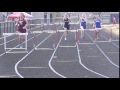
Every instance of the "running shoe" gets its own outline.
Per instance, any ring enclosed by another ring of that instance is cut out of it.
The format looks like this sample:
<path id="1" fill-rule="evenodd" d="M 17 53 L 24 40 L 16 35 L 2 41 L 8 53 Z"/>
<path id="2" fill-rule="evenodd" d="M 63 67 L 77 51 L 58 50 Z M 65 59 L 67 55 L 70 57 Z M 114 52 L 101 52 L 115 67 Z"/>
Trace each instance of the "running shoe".
<path id="1" fill-rule="evenodd" d="M 67 40 L 67 38 L 63 38 L 66 40 Z"/>
<path id="2" fill-rule="evenodd" d="M 20 45 L 20 48 L 23 48 L 23 45 Z"/>

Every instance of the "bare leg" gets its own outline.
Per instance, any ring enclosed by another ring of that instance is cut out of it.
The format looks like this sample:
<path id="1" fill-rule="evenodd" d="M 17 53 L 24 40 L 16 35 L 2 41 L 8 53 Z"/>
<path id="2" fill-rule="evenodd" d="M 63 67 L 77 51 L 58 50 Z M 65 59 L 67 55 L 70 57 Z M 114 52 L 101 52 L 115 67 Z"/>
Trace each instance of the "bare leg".
<path id="1" fill-rule="evenodd" d="M 97 29 L 96 32 L 97 40 L 99 37 L 99 31 Z"/>
<path id="2" fill-rule="evenodd" d="M 65 31 L 64 33 L 65 41 L 66 39 L 67 31 Z M 64 28 L 64 30 L 67 30 L 67 28 Z"/>

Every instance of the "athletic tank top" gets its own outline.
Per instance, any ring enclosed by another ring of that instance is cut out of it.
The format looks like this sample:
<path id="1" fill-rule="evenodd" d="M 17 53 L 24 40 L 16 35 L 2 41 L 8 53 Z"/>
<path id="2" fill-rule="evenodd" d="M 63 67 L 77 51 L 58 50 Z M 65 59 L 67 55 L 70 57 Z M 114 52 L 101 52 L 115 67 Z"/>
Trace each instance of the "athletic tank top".
<path id="1" fill-rule="evenodd" d="M 101 20 L 100 19 L 96 19 L 95 23 L 96 27 L 97 28 L 101 28 Z"/>
<path id="2" fill-rule="evenodd" d="M 69 19 L 67 18 L 68 19 L 64 19 L 65 26 L 66 25 L 70 24 L 69 23 Z"/>
<path id="3" fill-rule="evenodd" d="M 81 26 L 85 26 L 86 25 L 86 21 L 82 18 L 81 22 Z"/>
<path id="4" fill-rule="evenodd" d="M 22 20 L 19 19 L 18 22 L 18 28 L 19 30 L 24 29 L 22 28 L 26 25 L 26 21 L 24 19 Z"/>

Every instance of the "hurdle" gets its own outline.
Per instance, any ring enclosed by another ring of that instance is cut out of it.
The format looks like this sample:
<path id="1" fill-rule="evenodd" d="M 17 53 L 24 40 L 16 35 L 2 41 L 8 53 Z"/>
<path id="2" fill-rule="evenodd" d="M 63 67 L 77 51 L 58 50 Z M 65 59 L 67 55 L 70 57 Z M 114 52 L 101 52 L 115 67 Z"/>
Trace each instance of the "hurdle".
<path id="1" fill-rule="evenodd" d="M 76 29 L 72 30 L 57 30 L 58 36 L 58 43 L 60 39 L 60 32 L 64 32 L 62 33 L 67 32 L 71 32 L 75 33 L 75 41 L 77 42 L 78 41 L 77 34 L 78 30 L 74 30 Z M 72 46 L 58 46 L 61 47 L 76 47 L 76 45 Z"/>
<path id="2" fill-rule="evenodd" d="M 4 47 L 5 53 L 28 53 L 27 48 L 27 37 L 28 33 L 3 33 L 4 39 Z M 20 35 L 18 36 L 23 35 L 25 36 L 25 48 L 7 48 L 6 45 L 6 39 L 7 37 L 5 36 L 12 36 L 13 35 Z M 17 49 L 21 50 L 19 49 L 24 50 L 26 51 L 18 51 L 10 52 L 11 50 L 15 50 L 16 49 Z M 8 52 L 7 49 L 10 49 Z"/>
<path id="3" fill-rule="evenodd" d="M 31 28 L 31 26 L 39 26 L 41 27 L 37 27 L 40 28 L 40 30 L 44 30 L 44 25 L 46 24 L 29 24 L 30 26 L 30 30 Z"/>
<path id="4" fill-rule="evenodd" d="M 30 32 L 34 34 L 34 39 L 33 48 L 36 50 L 54 50 L 55 49 L 54 46 L 55 42 L 53 45 L 53 48 L 38 48 L 39 45 L 36 46 L 36 34 L 41 33 L 47 33 L 54 34 L 55 36 L 56 31 L 52 30 L 45 30 L 41 31 L 32 31 Z M 55 39 L 55 38 L 54 37 L 54 39 Z"/>
<path id="5" fill-rule="evenodd" d="M 96 29 L 100 31 L 104 29 L 102 28 L 96 28 L 94 29 L 77 29 L 78 31 L 78 40 L 79 44 L 83 44 L 81 43 L 80 42 L 80 31 L 94 31 L 94 37 L 93 35 L 94 41 L 95 42 L 110 42 L 110 40 L 112 36 L 111 35 L 111 31 L 110 33 L 109 40 L 107 41 L 96 41 L 97 39 L 96 33 Z"/>
<path id="6" fill-rule="evenodd" d="M 112 40 L 113 35 L 112 32 L 115 28 L 116 30 L 116 27 L 109 27 L 111 28 L 110 31 L 110 37 L 109 41 L 111 42 L 112 41 L 120 41 L 118 40 Z"/>

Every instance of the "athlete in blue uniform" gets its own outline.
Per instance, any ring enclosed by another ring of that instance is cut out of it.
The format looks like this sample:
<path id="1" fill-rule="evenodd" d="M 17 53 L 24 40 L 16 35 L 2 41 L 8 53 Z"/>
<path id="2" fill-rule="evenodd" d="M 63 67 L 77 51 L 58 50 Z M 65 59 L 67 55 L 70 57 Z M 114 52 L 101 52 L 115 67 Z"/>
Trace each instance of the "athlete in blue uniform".
<path id="1" fill-rule="evenodd" d="M 101 18 L 100 20 L 99 15 L 96 16 L 95 24 L 96 34 L 98 40 L 99 36 L 99 30 L 97 29 L 101 28 Z"/>
<path id="2" fill-rule="evenodd" d="M 64 23 L 64 30 L 69 30 L 70 28 L 70 23 L 69 25 L 70 19 L 67 14 L 65 14 L 63 19 Z M 67 37 L 66 39 L 67 32 L 65 32 L 64 35 L 65 36 L 65 40 L 67 40 Z"/>
<path id="3" fill-rule="evenodd" d="M 87 21 L 86 14 L 82 14 L 82 18 L 80 24 L 80 28 L 84 30 L 85 28 L 86 30 L 86 23 Z M 85 31 L 81 31 L 81 38 L 83 38 L 84 40 L 85 35 Z"/>

